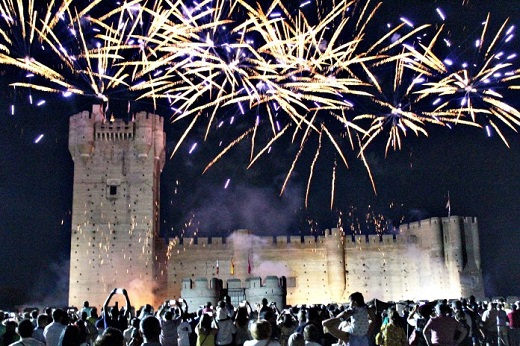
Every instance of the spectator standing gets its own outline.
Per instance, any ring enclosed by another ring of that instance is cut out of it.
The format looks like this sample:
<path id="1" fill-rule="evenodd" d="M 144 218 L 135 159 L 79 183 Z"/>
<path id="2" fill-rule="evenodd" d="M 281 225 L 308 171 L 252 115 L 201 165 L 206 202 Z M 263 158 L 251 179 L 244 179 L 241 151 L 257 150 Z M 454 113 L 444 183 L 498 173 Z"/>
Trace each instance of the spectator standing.
<path id="1" fill-rule="evenodd" d="M 146 316 L 140 323 L 140 332 L 143 338 L 142 346 L 161 346 L 160 340 L 161 328 L 159 320 L 153 316 Z"/>
<path id="2" fill-rule="evenodd" d="M 18 333 L 21 339 L 18 341 L 11 344 L 11 346 L 44 346 L 45 344 L 37 340 L 32 337 L 33 331 L 33 324 L 29 319 L 25 319 L 19 322 L 18 329 Z"/>
<path id="3" fill-rule="evenodd" d="M 45 338 L 47 346 L 58 346 L 60 338 L 62 332 L 65 328 L 67 324 L 67 313 L 60 309 L 55 309 L 52 313 L 52 317 L 53 321 L 45 327 L 43 334 Z"/>
<path id="4" fill-rule="evenodd" d="M 448 305 L 441 303 L 436 306 L 436 316 L 430 318 L 430 319 L 425 326 L 423 332 L 426 342 L 428 346 L 436 345 L 443 346 L 456 346 L 463 341 L 467 333 L 466 329 L 458 322 L 453 317 L 449 316 L 450 310 Z"/>
<path id="5" fill-rule="evenodd" d="M 520 346 L 520 310 L 518 304 L 520 304 L 520 302 L 516 302 L 515 304 L 512 304 L 511 309 L 511 313 L 510 311 L 508 315 L 509 325 L 510 345 L 513 346 Z"/>
<path id="6" fill-rule="evenodd" d="M 281 346 L 279 342 L 275 340 L 271 339 L 271 325 L 268 321 L 260 319 L 252 323 L 251 328 L 251 334 L 254 340 L 249 340 L 244 342 L 244 346 Z"/>
<path id="7" fill-rule="evenodd" d="M 45 338 L 43 334 L 45 328 L 48 324 L 48 320 L 47 315 L 43 314 L 40 314 L 37 319 L 37 324 L 36 328 L 33 329 L 33 332 L 32 337 L 37 340 L 44 344 L 46 343 Z"/>
<path id="8" fill-rule="evenodd" d="M 215 342 L 216 346 L 232 346 L 236 330 L 234 323 L 229 315 L 228 310 L 224 301 L 221 301 L 218 306 L 216 313 L 216 322 L 218 330 Z"/>
<path id="9" fill-rule="evenodd" d="M 394 310 L 388 315 L 388 319 L 387 323 L 382 325 L 380 332 L 376 336 L 376 344 L 383 346 L 408 346 L 407 336 L 404 330 L 399 324 L 400 317 L 398 313 Z"/>

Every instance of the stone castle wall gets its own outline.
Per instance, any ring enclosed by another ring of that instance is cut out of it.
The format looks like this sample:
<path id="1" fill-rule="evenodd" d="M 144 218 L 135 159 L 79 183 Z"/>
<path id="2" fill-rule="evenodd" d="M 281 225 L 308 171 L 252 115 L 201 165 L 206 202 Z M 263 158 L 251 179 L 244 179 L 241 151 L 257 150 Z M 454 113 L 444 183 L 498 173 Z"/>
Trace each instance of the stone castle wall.
<path id="1" fill-rule="evenodd" d="M 132 303 L 137 306 L 186 296 L 196 305 L 204 298 L 216 302 L 215 284 L 219 283 L 239 301 L 241 297 L 258 298 L 268 294 L 271 300 L 291 304 L 346 301 L 349 294 L 355 291 L 383 300 L 453 298 L 470 295 L 483 296 L 477 219 L 454 216 L 447 218 L 433 218 L 401 226 L 397 235 L 345 236 L 340 229 L 327 230 L 323 236 L 257 236 L 246 230 L 237 231 L 227 238 L 196 238 L 173 239 L 167 243 L 158 237 L 160 200 L 159 191 L 160 174 L 165 161 L 165 141 L 162 118 L 152 114 L 139 113 L 133 121 L 126 123 L 119 120 L 107 123 L 100 108 L 95 108 L 90 112 L 84 112 L 70 117 L 69 148 L 75 165 L 72 222 L 69 304 L 79 306 L 86 300 L 99 307 L 113 288 L 120 287 L 132 292 Z"/>
<path id="2" fill-rule="evenodd" d="M 182 243 L 170 242 L 168 268 L 168 297 L 179 297 L 187 291 L 181 289 L 183 279 L 216 278 L 224 282 L 239 278 L 276 276 L 285 278 L 288 304 L 346 301 L 350 293 L 360 291 L 366 296 L 384 300 L 454 298 L 471 294 L 483 297 L 482 279 L 477 248 L 462 244 L 464 238 L 474 244 L 479 235 L 476 219 L 453 216 L 449 218 L 435 218 L 401 226 L 399 235 L 377 235 L 346 237 L 337 228 L 326 232 L 326 236 L 314 237 L 257 237 L 246 231 L 238 231 L 228 238 L 186 238 Z M 209 285 L 210 292 L 215 288 Z M 232 262 L 234 266 L 232 275 Z"/>

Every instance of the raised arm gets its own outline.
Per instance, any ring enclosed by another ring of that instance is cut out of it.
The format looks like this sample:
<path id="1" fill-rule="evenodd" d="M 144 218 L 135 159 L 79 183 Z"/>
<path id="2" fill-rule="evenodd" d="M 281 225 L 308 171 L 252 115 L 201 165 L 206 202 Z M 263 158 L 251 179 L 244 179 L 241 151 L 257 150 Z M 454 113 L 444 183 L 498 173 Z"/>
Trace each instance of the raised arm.
<path id="1" fill-rule="evenodd" d="M 114 288 L 109 294 L 106 299 L 103 305 L 103 312 L 104 318 L 107 314 L 108 316 L 108 311 L 109 303 L 113 296 L 114 295 L 115 295 L 117 291 L 118 290 Z"/>
<path id="2" fill-rule="evenodd" d="M 128 317 L 131 312 L 131 304 L 126 289 L 123 289 L 122 292 L 125 298 L 126 303 L 125 310 L 125 317 L 128 318 Z"/>
<path id="3" fill-rule="evenodd" d="M 343 330 L 339 329 L 339 325 L 341 322 L 341 318 L 349 317 L 352 313 L 346 310 L 337 315 L 338 316 L 323 321 L 322 324 L 324 328 L 324 332 L 328 332 L 336 338 L 345 343 L 348 343 L 349 339 L 349 334 Z"/>
<path id="4" fill-rule="evenodd" d="M 164 304 L 161 304 L 156 313 L 156 315 L 158 318 L 162 317 L 163 314 L 165 309 L 168 305 L 169 304 L 169 300 L 167 300 L 162 303 Z"/>
<path id="5" fill-rule="evenodd" d="M 182 298 L 179 298 L 179 302 L 183 303 L 180 306 L 182 314 L 183 313 L 188 313 L 189 309 L 187 301 Z M 184 305 L 184 308 L 181 306 Z"/>

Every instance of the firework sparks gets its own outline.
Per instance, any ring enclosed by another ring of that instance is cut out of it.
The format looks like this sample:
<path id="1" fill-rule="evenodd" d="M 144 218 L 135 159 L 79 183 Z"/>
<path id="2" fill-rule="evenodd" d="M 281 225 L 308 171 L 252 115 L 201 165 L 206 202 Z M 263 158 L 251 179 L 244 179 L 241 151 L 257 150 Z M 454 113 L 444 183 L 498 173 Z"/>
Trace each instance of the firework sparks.
<path id="1" fill-rule="evenodd" d="M 428 94 L 436 98 L 434 114 L 447 118 L 453 118 L 453 122 L 483 127 L 489 136 L 492 127 L 508 147 L 508 142 L 499 126 L 497 120 L 516 132 L 520 124 L 520 112 L 506 101 L 505 93 L 509 90 L 518 89 L 519 70 L 513 67 L 513 62 L 516 57 L 514 53 L 506 55 L 503 50 L 512 37 L 514 26 L 507 28 L 508 20 L 503 23 L 496 33 L 489 38 L 490 14 L 483 24 L 482 32 L 475 42 L 477 60 L 470 63 L 464 62 L 460 64 L 460 70 L 451 58 L 445 59 L 445 63 L 451 70 L 448 75 L 435 82 L 425 83 L 426 88 L 420 91 L 421 94 Z"/>
<path id="2" fill-rule="evenodd" d="M 205 138 L 225 125 L 231 127 L 238 123 L 247 124 L 207 166 L 206 170 L 246 137 L 251 143 L 249 168 L 278 141 L 285 137 L 298 148 L 290 165 L 281 190 L 282 194 L 308 146 L 316 150 L 309 168 L 305 204 L 308 203 L 309 192 L 317 161 L 327 159 L 321 153 L 327 145 L 333 147 L 332 183 L 330 204 L 333 208 L 338 159 L 348 168 L 347 155 L 351 151 L 365 164 L 375 192 L 375 184 L 363 153 L 380 134 L 388 134 L 385 151 L 401 149 L 403 138 L 409 133 L 428 136 L 427 126 L 454 123 L 483 127 L 490 135 L 493 129 L 508 144 L 498 124 L 503 124 L 516 131 L 520 124 L 520 112 L 506 101 L 506 94 L 519 89 L 520 69 L 514 67 L 516 54 L 505 50 L 513 39 L 514 27 L 505 23 L 489 38 L 489 15 L 476 42 L 476 61 L 461 64 L 453 55 L 439 59 L 436 50 L 438 41 L 449 47 L 457 47 L 447 38 L 440 39 L 443 26 L 425 43 L 429 26 L 403 16 L 396 18 L 399 24 L 374 41 L 369 40 L 370 26 L 381 6 L 370 1 L 346 0 L 335 1 L 326 12 L 306 0 L 295 6 L 276 0 L 265 6 L 245 1 L 205 0 L 191 4 L 180 1 L 161 0 L 151 3 L 140 0 L 125 1 L 118 7 L 105 11 L 101 0 L 93 1 L 83 8 L 77 8 L 71 0 L 53 1 L 42 11 L 32 1 L 0 0 L 0 64 L 13 66 L 25 71 L 25 80 L 12 85 L 61 94 L 65 97 L 84 95 L 108 104 L 113 96 L 128 98 L 130 113 L 130 102 L 148 100 L 157 108 L 157 102 L 163 102 L 173 110 L 172 122 L 186 124 L 172 152 L 173 156 L 195 128 L 205 125 Z M 444 22 L 447 14 L 437 7 L 436 15 Z M 41 106 L 45 100 L 38 101 L 30 95 L 30 103 Z M 197 144 L 194 140 L 189 152 L 193 154 Z"/>

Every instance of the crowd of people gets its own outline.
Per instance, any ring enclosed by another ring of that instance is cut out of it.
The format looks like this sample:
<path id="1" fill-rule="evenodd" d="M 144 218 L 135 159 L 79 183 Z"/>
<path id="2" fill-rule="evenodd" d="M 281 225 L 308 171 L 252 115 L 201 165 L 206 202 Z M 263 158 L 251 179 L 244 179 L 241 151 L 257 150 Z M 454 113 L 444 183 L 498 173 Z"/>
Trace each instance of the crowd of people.
<path id="1" fill-rule="evenodd" d="M 36 309 L 14 316 L 0 311 L 0 346 L 236 346 L 458 346 L 520 346 L 520 301 L 510 305 L 500 302 L 477 302 L 474 297 L 449 302 L 445 300 L 432 302 L 391 304 L 374 301 L 367 303 L 361 293 L 357 292 L 350 295 L 348 304 L 323 304 L 279 307 L 265 299 L 253 306 L 245 300 L 234 307 L 228 295 L 214 306 L 211 301 L 191 313 L 187 303 L 184 299 L 166 301 L 155 311 L 151 305 L 146 305 L 134 311 L 125 289 L 115 289 L 109 294 L 100 312 L 86 301 L 81 309 L 46 308 L 41 312 Z M 127 302 L 123 307 L 109 304 L 115 294 L 122 294 Z"/>

